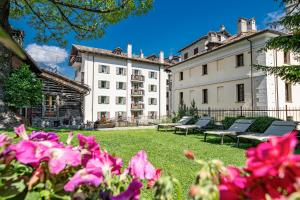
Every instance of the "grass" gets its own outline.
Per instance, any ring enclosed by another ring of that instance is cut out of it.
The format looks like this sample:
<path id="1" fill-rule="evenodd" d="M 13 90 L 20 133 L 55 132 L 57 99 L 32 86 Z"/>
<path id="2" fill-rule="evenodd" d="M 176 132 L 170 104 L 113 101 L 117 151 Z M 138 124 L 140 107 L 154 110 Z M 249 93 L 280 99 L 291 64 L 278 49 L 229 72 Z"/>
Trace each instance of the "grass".
<path id="1" fill-rule="evenodd" d="M 245 164 L 244 148 L 236 148 L 234 143 L 230 140 L 225 140 L 225 145 L 220 145 L 220 138 L 208 137 L 208 141 L 204 143 L 202 134 L 196 134 L 185 136 L 182 134 L 173 134 L 173 132 L 158 132 L 153 129 L 146 130 L 136 130 L 114 131 L 82 131 L 80 132 L 86 135 L 95 135 L 102 149 L 106 149 L 110 153 L 122 158 L 126 167 L 129 160 L 133 156 L 140 150 L 143 149 L 147 152 L 149 161 L 156 167 L 163 169 L 163 175 L 171 175 L 177 178 L 181 182 L 183 190 L 183 194 L 187 195 L 189 187 L 193 182 L 198 169 L 197 164 L 192 161 L 185 158 L 183 154 L 183 150 L 191 150 L 196 154 L 197 158 L 208 160 L 215 159 L 220 159 L 227 165 L 234 165 L 241 166 Z M 141 195 L 146 199 L 152 199 L 153 194 L 149 191 L 145 190 Z M 67 138 L 67 132 L 63 131 L 57 131 L 63 140 Z"/>

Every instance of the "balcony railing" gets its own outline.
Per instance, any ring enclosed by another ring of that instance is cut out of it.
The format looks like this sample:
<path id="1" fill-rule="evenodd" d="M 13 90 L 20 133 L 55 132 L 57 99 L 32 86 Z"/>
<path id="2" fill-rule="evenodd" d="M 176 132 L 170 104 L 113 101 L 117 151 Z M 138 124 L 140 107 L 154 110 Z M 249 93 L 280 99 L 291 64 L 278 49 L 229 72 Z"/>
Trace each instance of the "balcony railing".
<path id="1" fill-rule="evenodd" d="M 131 81 L 144 82 L 145 81 L 145 77 L 142 75 L 131 75 Z"/>
<path id="2" fill-rule="evenodd" d="M 143 110 L 145 106 L 144 105 L 143 103 L 132 103 L 131 106 L 131 110 Z"/>
<path id="3" fill-rule="evenodd" d="M 131 95 L 134 96 L 143 96 L 145 94 L 144 90 L 140 89 L 132 89 L 131 91 Z"/>

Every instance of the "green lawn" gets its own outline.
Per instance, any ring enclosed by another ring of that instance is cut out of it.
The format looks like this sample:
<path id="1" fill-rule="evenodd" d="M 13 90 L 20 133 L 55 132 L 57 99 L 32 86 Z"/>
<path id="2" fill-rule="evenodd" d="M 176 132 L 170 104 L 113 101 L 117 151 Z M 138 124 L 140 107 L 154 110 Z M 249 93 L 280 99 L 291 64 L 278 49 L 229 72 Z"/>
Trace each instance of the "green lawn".
<path id="1" fill-rule="evenodd" d="M 158 132 L 151 129 L 147 130 L 138 130 L 116 131 L 80 131 L 87 135 L 95 135 L 102 148 L 108 150 L 110 153 L 122 158 L 126 167 L 130 158 L 136 154 L 139 150 L 143 149 L 147 152 L 150 162 L 154 164 L 155 167 L 163 169 L 163 174 L 167 175 L 169 174 L 174 176 L 180 180 L 185 195 L 187 194 L 189 186 L 191 185 L 199 167 L 192 161 L 185 158 L 183 154 L 183 151 L 188 149 L 194 151 L 198 158 L 209 160 L 212 159 L 220 159 L 227 165 L 235 165 L 242 166 L 245 162 L 244 149 L 235 147 L 233 142 L 229 140 L 225 140 L 224 146 L 219 144 L 219 138 L 212 137 L 208 137 L 208 141 L 204 143 L 202 134 L 197 134 L 185 136 L 182 134 L 173 134 L 173 132 Z M 148 191 L 143 191 L 143 197 L 147 199 L 152 199 L 152 193 Z M 67 133 L 63 131 L 57 133 L 59 133 L 63 139 L 66 139 Z"/>

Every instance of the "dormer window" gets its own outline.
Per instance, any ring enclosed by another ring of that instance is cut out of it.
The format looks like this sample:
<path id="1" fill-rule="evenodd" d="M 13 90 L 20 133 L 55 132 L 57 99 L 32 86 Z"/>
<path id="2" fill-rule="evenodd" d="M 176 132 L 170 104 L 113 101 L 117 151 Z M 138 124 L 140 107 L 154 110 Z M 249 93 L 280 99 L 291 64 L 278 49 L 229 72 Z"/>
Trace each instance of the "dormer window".
<path id="1" fill-rule="evenodd" d="M 199 51 L 198 47 L 194 49 L 194 55 L 195 55 L 199 53 Z"/>
<path id="2" fill-rule="evenodd" d="M 111 52 L 118 55 L 121 55 L 122 51 L 123 50 L 119 47 L 116 48 Z"/>
<path id="3" fill-rule="evenodd" d="M 188 59 L 188 53 L 185 53 L 184 56 L 184 60 Z"/>

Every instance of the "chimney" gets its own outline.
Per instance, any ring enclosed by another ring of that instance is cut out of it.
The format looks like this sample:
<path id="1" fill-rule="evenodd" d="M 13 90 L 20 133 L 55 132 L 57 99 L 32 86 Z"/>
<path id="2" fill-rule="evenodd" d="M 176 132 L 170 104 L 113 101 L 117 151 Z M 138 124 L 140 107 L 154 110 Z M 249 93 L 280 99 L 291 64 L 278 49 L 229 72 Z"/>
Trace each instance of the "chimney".
<path id="1" fill-rule="evenodd" d="M 144 58 L 144 54 L 141 48 L 140 53 L 140 58 Z"/>
<path id="2" fill-rule="evenodd" d="M 226 29 L 225 25 L 221 25 L 220 30 L 221 31 L 225 31 Z"/>
<path id="3" fill-rule="evenodd" d="M 239 33 L 243 33 L 247 32 L 247 22 L 248 20 L 244 18 L 239 18 L 238 23 L 238 33 L 241 34 Z"/>
<path id="4" fill-rule="evenodd" d="M 256 22 L 255 18 L 252 18 L 248 20 L 247 23 L 247 27 L 248 31 L 257 31 Z"/>
<path id="5" fill-rule="evenodd" d="M 160 63 L 164 63 L 164 52 L 162 51 L 160 51 L 160 56 L 159 57 Z"/>
<path id="6" fill-rule="evenodd" d="M 128 44 L 127 49 L 128 58 L 132 58 L 132 44 Z"/>

